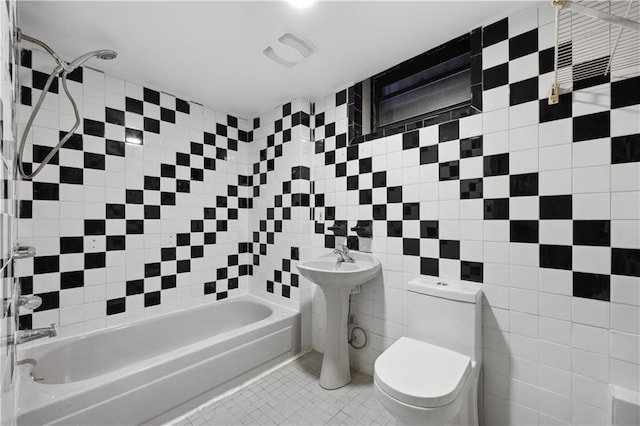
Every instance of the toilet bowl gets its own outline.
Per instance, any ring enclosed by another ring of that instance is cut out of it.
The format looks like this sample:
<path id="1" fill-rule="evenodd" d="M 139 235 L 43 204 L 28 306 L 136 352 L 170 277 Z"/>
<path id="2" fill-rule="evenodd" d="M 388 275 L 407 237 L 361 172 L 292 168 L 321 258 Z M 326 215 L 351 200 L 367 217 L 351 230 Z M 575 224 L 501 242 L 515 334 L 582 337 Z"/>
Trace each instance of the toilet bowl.
<path id="1" fill-rule="evenodd" d="M 481 293 L 478 287 L 458 282 L 444 282 L 421 277 L 408 283 L 408 336 L 401 337 L 378 357 L 374 365 L 374 391 L 378 400 L 392 415 L 398 424 L 423 425 L 478 425 L 478 413 L 477 406 L 479 371 L 481 366 L 480 325 Z"/>

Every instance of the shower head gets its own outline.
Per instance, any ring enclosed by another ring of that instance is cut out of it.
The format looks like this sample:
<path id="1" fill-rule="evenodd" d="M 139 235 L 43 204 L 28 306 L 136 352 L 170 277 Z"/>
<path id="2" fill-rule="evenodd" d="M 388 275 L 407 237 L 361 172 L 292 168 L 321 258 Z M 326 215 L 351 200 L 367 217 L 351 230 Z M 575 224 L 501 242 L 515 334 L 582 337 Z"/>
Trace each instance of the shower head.
<path id="1" fill-rule="evenodd" d="M 77 68 L 86 62 L 94 57 L 104 60 L 109 60 L 113 59 L 117 57 L 117 52 L 110 50 L 97 50 L 85 54 L 68 63 L 68 67 L 67 72 L 70 72 Z"/>

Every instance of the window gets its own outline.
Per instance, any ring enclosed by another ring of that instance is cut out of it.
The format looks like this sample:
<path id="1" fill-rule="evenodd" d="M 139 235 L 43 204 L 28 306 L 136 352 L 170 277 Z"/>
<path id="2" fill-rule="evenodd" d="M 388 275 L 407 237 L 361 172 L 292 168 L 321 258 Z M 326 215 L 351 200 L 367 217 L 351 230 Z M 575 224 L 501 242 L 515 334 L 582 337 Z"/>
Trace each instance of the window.
<path id="1" fill-rule="evenodd" d="M 410 122 L 420 118 L 446 111 L 470 106 L 472 97 L 471 84 L 471 64 L 470 35 L 465 35 L 402 63 L 373 77 L 372 82 L 372 118 L 374 131 L 389 126 Z"/>

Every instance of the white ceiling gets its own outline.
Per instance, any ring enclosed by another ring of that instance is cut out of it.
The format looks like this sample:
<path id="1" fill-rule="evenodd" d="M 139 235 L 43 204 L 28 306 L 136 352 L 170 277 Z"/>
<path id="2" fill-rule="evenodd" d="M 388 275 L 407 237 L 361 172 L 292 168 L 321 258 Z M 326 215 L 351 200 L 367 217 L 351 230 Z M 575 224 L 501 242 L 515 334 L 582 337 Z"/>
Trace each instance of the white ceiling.
<path id="1" fill-rule="evenodd" d="M 202 1 L 196 2 L 178 1 L 106 2 L 84 1 L 20 1 L 19 6 L 19 25 L 24 33 L 43 40 L 68 61 L 92 49 L 114 49 L 120 54 L 112 61 L 91 60 L 88 65 L 134 82 L 150 85 L 171 93 L 241 117 L 251 118 L 297 96 L 315 99 L 366 78 L 462 34 L 525 6 L 526 2 L 482 1 L 404 1 L 318 2 L 306 8 L 296 8 L 285 1 Z M 311 41 L 318 52 L 295 68 L 286 68 L 272 62 L 262 54 L 262 50 L 286 31 L 296 33 Z"/>

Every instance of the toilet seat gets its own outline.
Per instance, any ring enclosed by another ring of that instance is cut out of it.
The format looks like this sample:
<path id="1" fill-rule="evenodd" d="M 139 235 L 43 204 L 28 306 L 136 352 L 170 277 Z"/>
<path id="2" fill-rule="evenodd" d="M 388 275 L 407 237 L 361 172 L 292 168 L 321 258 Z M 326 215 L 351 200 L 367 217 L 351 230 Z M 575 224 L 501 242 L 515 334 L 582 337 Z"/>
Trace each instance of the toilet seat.
<path id="1" fill-rule="evenodd" d="M 407 337 L 401 337 L 377 358 L 374 368 L 374 378 L 380 389 L 392 397 L 406 404 L 426 408 L 440 407 L 452 403 L 460 393 L 471 374 L 472 366 L 470 358 L 457 352 Z"/>

